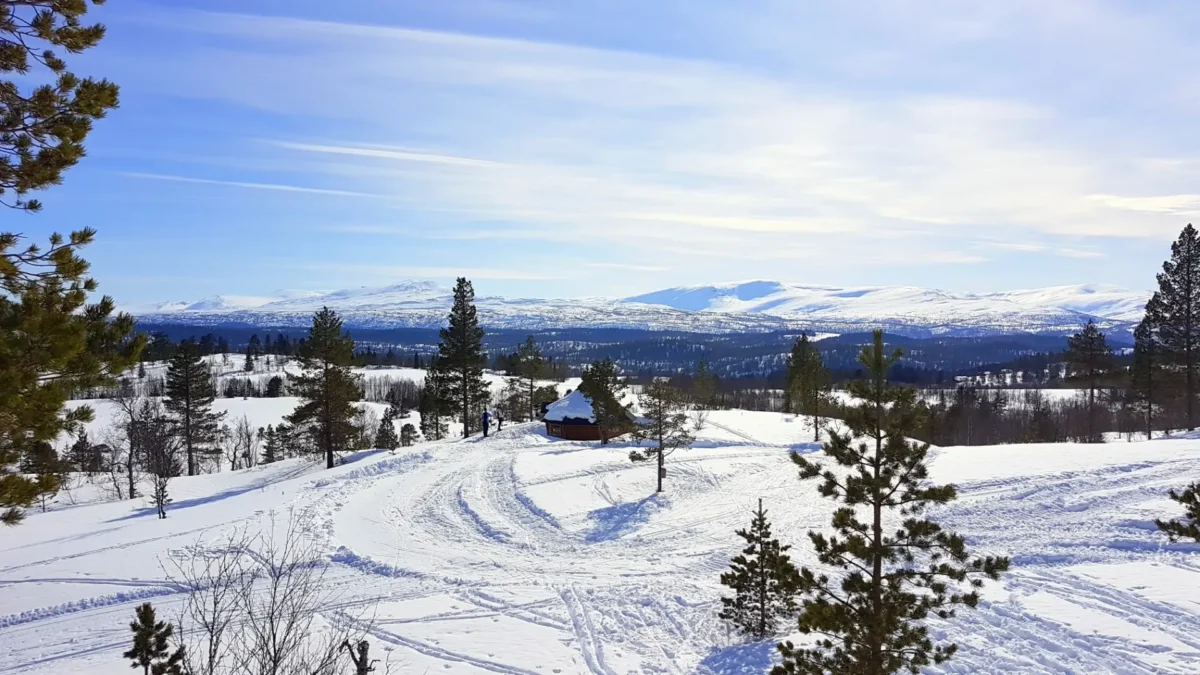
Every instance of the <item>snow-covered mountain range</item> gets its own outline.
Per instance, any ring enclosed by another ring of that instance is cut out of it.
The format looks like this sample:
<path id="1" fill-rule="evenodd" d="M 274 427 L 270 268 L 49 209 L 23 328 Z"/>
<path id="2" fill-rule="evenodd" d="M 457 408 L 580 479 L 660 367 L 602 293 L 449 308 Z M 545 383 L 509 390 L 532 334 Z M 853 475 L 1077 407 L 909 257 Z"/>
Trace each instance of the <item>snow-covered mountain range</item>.
<path id="1" fill-rule="evenodd" d="M 478 296 L 477 301 L 482 324 L 497 329 L 589 328 L 622 328 L 715 333 L 807 329 L 846 333 L 878 327 L 912 335 L 983 335 L 1019 332 L 1072 333 L 1090 318 L 1113 330 L 1124 331 L 1139 320 L 1150 293 L 1101 284 L 1078 285 L 982 294 L 966 294 L 914 287 L 840 287 L 788 284 L 772 281 L 747 282 L 672 288 L 627 298 L 527 299 Z M 412 281 L 383 287 L 367 287 L 329 292 L 282 291 L 272 296 L 216 296 L 191 303 L 177 302 L 127 309 L 147 322 L 203 325 L 240 324 L 271 326 L 306 325 L 312 312 L 326 306 L 339 311 L 348 326 L 379 328 L 434 328 L 442 325 L 452 297 L 450 289 L 431 282 Z"/>

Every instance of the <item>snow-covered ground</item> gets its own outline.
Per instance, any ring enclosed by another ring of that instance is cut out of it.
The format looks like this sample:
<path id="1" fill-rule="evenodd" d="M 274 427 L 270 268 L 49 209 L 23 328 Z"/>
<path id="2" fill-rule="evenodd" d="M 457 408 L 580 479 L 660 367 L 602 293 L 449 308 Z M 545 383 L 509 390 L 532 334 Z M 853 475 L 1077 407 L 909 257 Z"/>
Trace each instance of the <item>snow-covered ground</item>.
<path id="1" fill-rule="evenodd" d="M 717 411 L 695 448 L 669 457 L 665 495 L 653 495 L 653 468 L 629 463 L 628 448 L 549 439 L 536 424 L 509 427 L 491 438 L 424 444 L 399 454 L 367 453 L 329 472 L 295 460 L 244 471 L 177 479 L 169 519 L 158 521 L 144 503 L 105 503 L 31 514 L 25 525 L 4 531 L 0 543 L 0 673 L 127 674 L 129 667 L 121 657 L 135 604 L 149 599 L 170 617 L 181 603 L 180 589 L 165 578 L 159 561 L 170 552 L 201 541 L 213 543 L 232 528 L 260 523 L 269 512 L 289 514 L 320 542 L 328 561 L 327 583 L 338 599 L 327 613 L 367 607 L 375 618 L 373 640 L 404 673 L 763 673 L 773 657 L 772 644 L 740 644 L 716 617 L 722 591 L 717 578 L 739 546 L 733 531 L 747 524 L 753 504 L 762 496 L 779 534 L 802 564 L 812 564 L 804 532 L 828 524 L 830 504 L 797 479 L 788 451 L 817 452 L 804 420 L 772 413 Z M 968 536 L 977 551 L 1012 555 L 1015 569 L 999 584 L 989 585 L 979 608 L 933 630 L 961 644 L 958 657 L 930 673 L 1200 673 L 1200 546 L 1170 545 L 1154 531 L 1153 518 L 1175 512 L 1164 491 L 1200 474 L 1200 439 L 1183 439 L 1099 446 L 1059 445 L 950 448 L 934 451 L 933 477 L 960 485 L 961 499 L 936 515 Z"/>

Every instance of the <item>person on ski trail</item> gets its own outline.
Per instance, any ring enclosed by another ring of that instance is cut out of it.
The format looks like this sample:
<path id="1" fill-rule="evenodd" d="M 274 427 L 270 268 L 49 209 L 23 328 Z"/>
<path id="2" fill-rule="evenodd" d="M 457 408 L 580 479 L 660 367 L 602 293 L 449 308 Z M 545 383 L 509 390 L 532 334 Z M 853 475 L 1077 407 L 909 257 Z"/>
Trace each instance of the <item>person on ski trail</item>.
<path id="1" fill-rule="evenodd" d="M 504 416 L 502 411 L 498 410 L 496 415 L 497 423 L 497 431 L 499 432 L 502 428 L 504 420 Z"/>
<path id="2" fill-rule="evenodd" d="M 482 414 L 481 418 L 483 434 L 484 438 L 488 437 L 491 419 L 491 414 L 489 411 L 485 410 Z"/>

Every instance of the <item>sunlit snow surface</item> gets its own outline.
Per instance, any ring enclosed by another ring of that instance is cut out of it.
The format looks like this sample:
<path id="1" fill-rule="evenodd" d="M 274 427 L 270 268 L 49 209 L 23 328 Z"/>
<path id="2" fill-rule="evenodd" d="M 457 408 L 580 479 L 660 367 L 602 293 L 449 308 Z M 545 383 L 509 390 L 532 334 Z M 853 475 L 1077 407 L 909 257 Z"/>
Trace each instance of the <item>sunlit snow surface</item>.
<path id="1" fill-rule="evenodd" d="M 830 504 L 797 479 L 788 451 L 816 452 L 804 420 L 768 413 L 714 411 L 695 448 L 669 457 L 665 495 L 653 496 L 653 468 L 628 462 L 629 448 L 548 439 L 536 424 L 510 427 L 488 439 L 424 444 L 398 454 L 366 453 L 329 472 L 296 460 L 240 472 L 179 479 L 171 486 L 176 501 L 164 522 L 141 502 L 65 505 L 0 534 L 0 673 L 129 673 L 123 652 L 134 605 L 148 599 L 169 616 L 180 605 L 179 589 L 165 580 L 158 559 L 199 540 L 215 542 L 231 527 L 261 523 L 267 512 L 293 510 L 304 529 L 319 539 L 328 560 L 328 583 L 340 599 L 327 613 L 373 607 L 375 649 L 388 650 L 397 673 L 762 673 L 774 658 L 771 644 L 741 645 L 716 618 L 722 589 L 717 578 L 739 546 L 732 531 L 746 525 L 753 504 L 762 496 L 778 533 L 804 565 L 813 563 L 803 534 L 828 522 Z M 960 485 L 961 499 L 935 515 L 967 535 L 977 551 L 1012 555 L 1015 569 L 1002 584 L 988 586 L 981 607 L 933 629 L 938 638 L 959 642 L 959 656 L 930 673 L 1200 673 L 1200 548 L 1166 544 L 1151 521 L 1173 511 L 1164 491 L 1200 475 L 1200 439 L 1094 445 L 1052 445 L 936 449 L 933 477 Z M 283 413 L 271 399 L 226 402 L 226 407 L 263 425 Z M 90 500 L 86 487 L 75 500 Z"/>
<path id="2" fill-rule="evenodd" d="M 787 284 L 771 281 L 749 282 L 673 288 L 623 299 L 589 298 L 565 299 L 505 298 L 481 293 L 476 302 L 482 324 L 503 329 L 622 328 L 716 333 L 821 328 L 820 332 L 859 332 L 876 328 L 939 335 L 983 335 L 1018 332 L 1074 333 L 1092 316 L 1108 329 L 1127 327 L 1140 320 L 1150 293 L 1104 284 L 1077 285 L 984 294 L 956 293 L 917 287 L 837 287 Z M 338 311 L 348 326 L 441 328 L 453 298 L 450 290 L 428 282 L 407 282 L 386 287 L 349 289 L 327 293 L 280 292 L 274 297 L 217 296 L 196 302 L 172 302 L 123 308 L 148 322 L 181 323 L 200 326 L 233 322 L 267 326 L 309 326 L 313 312 L 327 306 Z"/>

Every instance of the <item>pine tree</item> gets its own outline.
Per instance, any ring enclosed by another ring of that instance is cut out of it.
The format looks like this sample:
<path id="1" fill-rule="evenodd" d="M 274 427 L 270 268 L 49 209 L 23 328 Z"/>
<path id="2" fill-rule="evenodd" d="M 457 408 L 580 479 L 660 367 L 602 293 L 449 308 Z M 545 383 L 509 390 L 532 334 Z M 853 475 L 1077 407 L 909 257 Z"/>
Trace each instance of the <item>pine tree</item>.
<path id="1" fill-rule="evenodd" d="M 72 468 L 68 462 L 61 458 L 53 446 L 46 442 L 38 442 L 33 448 L 23 459 L 21 463 L 21 470 L 25 473 L 35 476 L 35 480 L 39 493 L 38 497 L 43 513 L 47 510 L 48 504 L 57 494 Z"/>
<path id="2" fill-rule="evenodd" d="M 1169 498 L 1185 507 L 1185 513 L 1183 519 L 1163 520 L 1155 520 L 1158 529 L 1167 534 L 1173 543 L 1181 539 L 1191 539 L 1200 543 L 1200 482 L 1194 482 L 1181 492 L 1169 490 Z"/>
<path id="3" fill-rule="evenodd" d="M 692 381 L 692 403 L 699 408 L 712 408 L 719 382 L 718 377 L 712 370 L 706 358 L 702 357 L 698 362 L 696 372 Z"/>
<path id="4" fill-rule="evenodd" d="M 1153 434 L 1156 409 L 1162 405 L 1165 374 L 1163 360 L 1163 349 L 1160 333 L 1161 318 L 1157 293 L 1147 304 L 1146 313 L 1134 332 L 1135 342 L 1130 382 L 1130 391 L 1133 403 L 1144 418 L 1147 438 L 1152 438 Z"/>
<path id="5" fill-rule="evenodd" d="M 165 406 L 175 422 L 178 433 L 186 454 L 187 476 L 196 475 L 198 468 L 197 455 L 207 455 L 220 454 L 216 445 L 220 435 L 219 425 L 225 413 L 214 413 L 211 408 L 215 398 L 215 389 L 210 369 L 202 357 L 196 344 L 190 340 L 183 340 L 170 360 L 167 373 Z"/>
<path id="6" fill-rule="evenodd" d="M 1198 374 L 1200 367 L 1200 233 L 1189 223 L 1172 246 L 1172 259 L 1164 263 L 1163 270 L 1157 277 L 1159 286 L 1157 294 L 1161 319 L 1159 332 L 1167 361 L 1182 374 L 1183 393 L 1188 431 L 1197 427 L 1196 399 L 1200 385 Z"/>
<path id="7" fill-rule="evenodd" d="M 144 380 L 146 376 L 145 364 L 144 361 L 139 361 L 137 375 L 139 380 Z"/>
<path id="8" fill-rule="evenodd" d="M 802 333 L 795 343 L 788 361 L 788 368 L 785 392 L 785 412 L 806 414 L 812 417 L 814 430 L 814 442 L 820 442 L 821 414 L 827 400 L 830 381 L 830 376 L 819 351 L 809 339 L 806 333 Z"/>
<path id="9" fill-rule="evenodd" d="M 94 415 L 87 405 L 65 410 L 65 403 L 76 392 L 113 383 L 116 375 L 135 365 L 146 342 L 145 335 L 133 336 L 134 320 L 126 314 L 114 315 L 114 302 L 106 296 L 90 306 L 87 299 L 98 287 L 88 275 L 89 264 L 78 255 L 79 249 L 92 242 L 95 231 L 86 229 L 71 234 L 68 241 L 54 233 L 46 250 L 32 245 L 19 250 L 20 236 L 0 232 L 0 525 L 16 525 L 23 519 L 23 509 L 35 503 L 41 493 L 37 482 L 10 470 L 40 442 L 51 442 L 63 433 L 77 434 Z M 47 10 L 48 14 L 58 17 L 58 10 Z M 0 146 L 6 145 L 0 132 Z"/>
<path id="10" fill-rule="evenodd" d="M 527 401 L 529 412 L 528 419 L 533 420 L 536 416 L 534 397 L 537 385 L 537 379 L 542 376 L 545 363 L 540 347 L 532 335 L 528 335 L 524 343 L 517 350 L 517 372 L 527 391 Z"/>
<path id="11" fill-rule="evenodd" d="M 445 438 L 448 433 L 448 429 L 443 419 L 447 401 L 444 372 L 439 365 L 439 359 L 435 358 L 428 369 L 420 395 L 418 409 L 420 420 L 420 430 L 425 439 L 438 440 Z"/>
<path id="12" fill-rule="evenodd" d="M 780 621 L 794 617 L 797 611 L 795 596 L 798 572 L 786 552 L 791 548 L 772 537 L 771 527 L 760 499 L 749 530 L 737 530 L 737 535 L 746 541 L 746 546 L 739 555 L 732 559 L 730 571 L 721 575 L 720 582 L 734 591 L 734 597 L 723 597 L 720 618 L 733 624 L 740 632 L 757 640 L 762 640 L 776 633 Z"/>
<path id="13" fill-rule="evenodd" d="M 380 423 L 374 441 L 374 447 L 378 449 L 386 449 L 393 452 L 400 444 L 400 440 L 397 435 L 394 424 L 394 419 L 391 409 L 386 409 Z"/>
<path id="14" fill-rule="evenodd" d="M 361 398 L 359 378 L 353 374 L 350 367 L 354 354 L 354 343 L 349 333 L 343 333 L 341 320 L 335 312 L 326 307 L 315 314 L 308 337 L 299 348 L 298 357 L 303 373 L 295 378 L 292 389 L 303 401 L 285 420 L 309 437 L 313 451 L 324 454 L 327 468 L 334 468 L 335 453 L 349 450 L 357 434 L 356 420 L 357 410 L 353 404 Z"/>
<path id="15" fill-rule="evenodd" d="M 92 475 L 101 473 L 107 470 L 105 458 L 100 446 L 94 445 L 91 441 L 85 429 L 73 444 L 69 452 L 69 461 L 78 471 Z"/>
<path id="16" fill-rule="evenodd" d="M 284 381 L 282 377 L 278 375 L 275 375 L 268 380 L 265 396 L 271 398 L 277 398 L 283 396 L 283 389 Z"/>
<path id="17" fill-rule="evenodd" d="M 99 24 L 85 25 L 81 22 L 90 7 L 88 2 L 22 2 L 7 0 L 0 4 L 0 39 L 6 47 L 0 55 L 0 72 L 14 76 L 0 84 L 0 150 L 7 160 L 0 164 L 0 204 L 30 212 L 37 212 L 42 207 L 38 200 L 26 198 L 27 193 L 60 184 L 65 171 L 75 165 L 85 154 L 83 143 L 92 129 L 92 124 L 118 105 L 119 88 L 107 80 L 82 79 L 69 71 L 61 53 L 78 54 L 97 45 L 105 35 L 105 27 Z"/>
<path id="18" fill-rule="evenodd" d="M 418 433 L 416 428 L 410 423 L 406 423 L 401 427 L 400 438 L 400 444 L 404 447 L 411 447 L 418 439 Z"/>
<path id="19" fill-rule="evenodd" d="M 618 435 L 628 423 L 627 411 L 619 400 L 626 386 L 616 373 L 616 365 L 612 360 L 607 358 L 601 361 L 594 362 L 584 371 L 579 389 L 590 401 L 600 432 L 602 444 L 607 444 L 614 434 Z"/>
<path id="20" fill-rule="evenodd" d="M 1090 319 L 1084 329 L 1068 339 L 1068 348 L 1064 355 L 1069 371 L 1069 376 L 1085 384 L 1088 390 L 1087 407 L 1087 442 L 1103 442 L 1103 435 L 1097 428 L 1097 413 L 1096 396 L 1104 378 L 1108 375 L 1113 365 L 1113 355 L 1104 335 Z"/>
<path id="21" fill-rule="evenodd" d="M 244 372 L 254 372 L 254 354 L 252 348 L 248 345 L 246 349 L 243 367 Z"/>
<path id="22" fill-rule="evenodd" d="M 665 469 L 665 458 L 678 449 L 690 447 L 694 440 L 688 428 L 686 397 L 665 379 L 656 379 L 644 387 L 639 397 L 644 420 L 636 423 L 634 436 L 637 440 L 653 442 L 656 447 L 630 452 L 630 457 L 634 462 L 657 460 L 657 492 L 662 492 Z"/>
<path id="23" fill-rule="evenodd" d="M 464 438 L 481 426 L 478 418 L 488 403 L 490 393 L 487 383 L 483 377 L 483 369 L 487 359 L 482 346 L 484 331 L 479 327 L 474 300 L 474 292 L 471 282 L 464 278 L 458 278 L 454 291 L 454 300 L 448 319 L 448 326 L 440 330 L 439 367 L 444 376 L 445 401 L 452 402 L 462 420 Z"/>
<path id="24" fill-rule="evenodd" d="M 261 463 L 266 464 L 274 463 L 283 457 L 279 443 L 279 436 L 272 425 L 268 425 L 267 427 L 259 429 L 258 434 L 259 438 L 263 445 L 263 450 Z"/>
<path id="25" fill-rule="evenodd" d="M 185 675 L 185 649 L 182 645 L 172 652 L 169 647 L 169 643 L 174 634 L 174 626 L 169 623 L 157 620 L 155 610 L 149 602 L 136 607 L 135 614 L 136 619 L 129 624 L 134 637 L 131 649 L 124 653 L 123 657 L 130 660 L 133 668 L 141 668 L 144 675 Z"/>
<path id="26" fill-rule="evenodd" d="M 924 622 L 931 615 L 944 619 L 953 617 L 957 606 L 976 607 L 983 577 L 995 579 L 1009 567 L 1008 558 L 971 558 L 962 537 L 921 516 L 928 507 L 947 503 L 957 498 L 954 485 L 928 485 L 927 445 L 907 440 L 919 426 L 914 389 L 891 387 L 886 373 L 903 353 L 886 354 L 881 330 L 875 332 L 873 345 L 864 348 L 859 360 L 869 379 L 852 383 L 849 391 L 863 404 L 846 412 L 844 433 L 832 433 L 823 450 L 839 467 L 832 470 L 793 452 L 802 480 L 820 479 L 819 493 L 838 502 L 831 524 L 836 534 L 808 533 L 819 562 L 827 569 L 839 570 L 834 577 L 802 568 L 798 583 L 801 600 L 798 630 L 817 639 L 807 647 L 796 647 L 789 641 L 778 646 L 784 661 L 772 671 L 774 675 L 831 673 L 883 675 L 905 670 L 915 673 L 923 666 L 946 661 L 956 652 L 956 645 L 935 645 Z"/>

